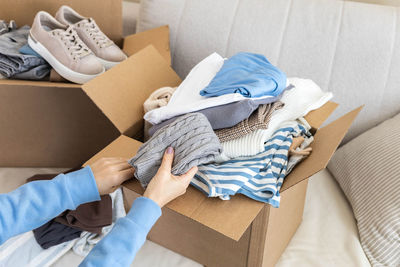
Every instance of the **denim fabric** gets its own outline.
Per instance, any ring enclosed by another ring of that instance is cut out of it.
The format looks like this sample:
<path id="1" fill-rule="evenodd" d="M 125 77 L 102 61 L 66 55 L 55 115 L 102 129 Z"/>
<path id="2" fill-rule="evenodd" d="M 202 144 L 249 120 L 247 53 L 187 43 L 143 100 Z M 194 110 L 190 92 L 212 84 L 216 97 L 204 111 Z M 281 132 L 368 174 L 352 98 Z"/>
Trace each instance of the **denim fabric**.
<path id="1" fill-rule="evenodd" d="M 30 79 L 35 80 L 43 78 L 43 72 L 46 67 L 48 68 L 48 72 L 50 71 L 50 67 L 44 59 L 31 55 L 24 55 L 19 52 L 19 49 L 27 43 L 30 27 L 28 26 L 24 26 L 16 30 L 0 35 L 0 74 L 8 78 L 13 76 L 17 74 L 24 73 L 24 79 Z M 37 66 L 43 66 L 35 71 L 27 72 Z"/>
<path id="2" fill-rule="evenodd" d="M 11 20 L 8 24 L 6 21 L 2 20 L 0 20 L 0 35 L 5 34 L 3 33 L 7 33 L 16 29 L 17 27 L 16 22 L 13 20 Z"/>

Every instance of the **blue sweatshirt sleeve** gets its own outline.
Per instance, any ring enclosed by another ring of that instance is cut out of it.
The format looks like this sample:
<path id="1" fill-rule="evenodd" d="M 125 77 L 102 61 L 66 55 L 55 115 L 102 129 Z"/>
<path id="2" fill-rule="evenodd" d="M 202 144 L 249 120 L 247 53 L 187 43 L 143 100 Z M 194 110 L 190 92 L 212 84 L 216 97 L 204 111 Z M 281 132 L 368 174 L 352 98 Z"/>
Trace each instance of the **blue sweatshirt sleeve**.
<path id="1" fill-rule="evenodd" d="M 80 205 L 84 203 L 101 200 L 100 198 L 95 179 L 89 166 L 80 170 L 66 174 L 61 174 L 49 181 L 36 181 L 28 183 L 9 193 L 5 194 L 0 194 L 0 245 L 11 237 L 37 228 L 60 214 L 67 209 L 74 210 Z"/>
<path id="2" fill-rule="evenodd" d="M 110 233 L 101 240 L 92 250 L 80 265 L 81 267 L 92 266 L 130 266 L 137 252 L 145 242 L 147 234 L 161 215 L 161 209 L 153 200 L 143 197 L 139 197 L 134 202 L 127 216 L 118 220 Z"/>

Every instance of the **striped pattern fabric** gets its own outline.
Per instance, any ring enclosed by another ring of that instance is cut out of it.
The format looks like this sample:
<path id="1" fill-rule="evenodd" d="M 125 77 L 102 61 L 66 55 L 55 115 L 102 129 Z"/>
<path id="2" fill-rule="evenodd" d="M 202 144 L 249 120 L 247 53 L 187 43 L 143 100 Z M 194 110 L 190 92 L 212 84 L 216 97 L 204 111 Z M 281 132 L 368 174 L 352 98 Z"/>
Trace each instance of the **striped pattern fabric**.
<path id="1" fill-rule="evenodd" d="M 239 193 L 256 200 L 270 204 L 274 207 L 279 207 L 280 199 L 279 191 L 285 178 L 288 159 L 288 151 L 294 137 L 309 134 L 308 130 L 302 124 L 293 121 L 286 123 L 280 128 L 265 145 L 265 151 L 251 157 L 242 157 L 227 161 L 220 164 L 213 164 L 201 165 L 191 184 L 210 197 L 219 197 L 224 200 L 228 200 L 233 195 Z"/>
<path id="2" fill-rule="evenodd" d="M 58 245 L 51 247 L 47 249 L 42 249 L 35 239 L 32 231 L 30 231 L 25 233 L 11 238 L 4 243 L 0 247 L 0 266 L 4 267 L 13 266 L 46 267 L 51 266 L 55 262 L 71 249 L 74 245 L 76 243 L 77 239 L 62 243 Z"/>
<path id="3" fill-rule="evenodd" d="M 352 207 L 356 219 L 362 246 L 372 266 L 400 266 L 400 162 L 399 158 L 400 144 L 400 113 L 392 118 L 364 133 L 337 150 L 328 167 L 342 188 Z"/>

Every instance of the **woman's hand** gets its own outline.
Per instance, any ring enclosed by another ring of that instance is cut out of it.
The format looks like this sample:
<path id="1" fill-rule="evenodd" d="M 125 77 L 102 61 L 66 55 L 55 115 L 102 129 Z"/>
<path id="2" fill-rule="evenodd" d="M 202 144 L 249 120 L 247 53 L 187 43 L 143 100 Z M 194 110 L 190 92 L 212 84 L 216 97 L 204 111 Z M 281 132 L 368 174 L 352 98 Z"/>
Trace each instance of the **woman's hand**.
<path id="1" fill-rule="evenodd" d="M 187 173 L 180 176 L 176 176 L 171 174 L 171 170 L 174 156 L 174 152 L 172 147 L 168 147 L 165 152 L 162 163 L 157 173 L 150 182 L 143 196 L 151 199 L 157 203 L 161 207 L 177 197 L 184 194 L 191 180 L 197 171 L 197 167 L 192 167 Z"/>
<path id="2" fill-rule="evenodd" d="M 101 158 L 95 162 L 90 166 L 94 175 L 98 189 L 100 195 L 108 194 L 114 191 L 125 181 L 134 177 L 134 169 L 128 164 L 128 160 L 124 158 Z"/>

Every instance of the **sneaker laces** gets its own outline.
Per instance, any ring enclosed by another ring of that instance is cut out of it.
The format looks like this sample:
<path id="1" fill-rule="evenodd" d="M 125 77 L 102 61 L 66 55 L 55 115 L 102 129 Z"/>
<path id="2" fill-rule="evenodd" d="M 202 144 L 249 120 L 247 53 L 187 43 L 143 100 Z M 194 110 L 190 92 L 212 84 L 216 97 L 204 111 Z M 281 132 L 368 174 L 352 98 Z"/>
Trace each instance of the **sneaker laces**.
<path id="1" fill-rule="evenodd" d="M 65 31 L 61 30 L 57 30 L 53 32 L 54 36 L 56 34 L 60 36 L 61 39 L 64 43 L 67 48 L 67 49 L 70 54 L 74 59 L 79 58 L 81 58 L 91 53 L 89 49 L 83 42 L 79 37 L 75 30 L 70 26 Z"/>
<path id="2" fill-rule="evenodd" d="M 80 27 L 81 23 L 86 29 L 85 29 L 88 33 L 91 38 L 93 39 L 100 48 L 108 46 L 114 43 L 99 29 L 99 28 L 95 22 L 92 18 L 89 18 L 89 19 L 82 20 L 84 21 L 78 23 L 78 27 Z"/>

